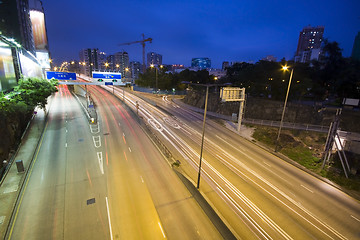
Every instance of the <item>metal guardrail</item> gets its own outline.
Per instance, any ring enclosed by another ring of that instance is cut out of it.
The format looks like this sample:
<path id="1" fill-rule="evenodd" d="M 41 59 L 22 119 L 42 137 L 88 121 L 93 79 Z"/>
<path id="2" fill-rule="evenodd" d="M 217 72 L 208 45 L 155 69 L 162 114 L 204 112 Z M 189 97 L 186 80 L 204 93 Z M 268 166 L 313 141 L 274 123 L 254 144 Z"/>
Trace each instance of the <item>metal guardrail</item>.
<path id="1" fill-rule="evenodd" d="M 283 124 L 283 128 L 294 129 L 310 131 L 321 132 L 328 132 L 329 128 L 329 126 L 317 125 L 308 124 L 300 123 L 296 123 L 284 122 Z M 252 119 L 246 118 L 248 119 L 243 119 L 243 121 L 244 123 L 260 125 L 267 126 L 275 127 L 279 127 L 280 125 L 280 121 L 263 120 L 257 119 Z"/>
<path id="2" fill-rule="evenodd" d="M 321 132 L 328 132 L 329 128 L 329 126 L 317 125 L 301 123 L 296 123 L 284 122 L 283 124 L 283 128 L 294 129 L 310 131 Z M 280 126 L 280 121 L 265 120 L 257 119 L 244 118 L 243 123 L 259 125 L 265 126 L 278 127 Z M 188 105 L 179 100 L 176 100 L 175 103 L 183 106 L 187 108 L 196 112 L 203 113 L 204 111 L 203 109 Z M 230 116 L 225 115 L 209 111 L 208 110 L 207 115 L 226 120 L 231 121 L 232 121 L 232 117 Z"/>

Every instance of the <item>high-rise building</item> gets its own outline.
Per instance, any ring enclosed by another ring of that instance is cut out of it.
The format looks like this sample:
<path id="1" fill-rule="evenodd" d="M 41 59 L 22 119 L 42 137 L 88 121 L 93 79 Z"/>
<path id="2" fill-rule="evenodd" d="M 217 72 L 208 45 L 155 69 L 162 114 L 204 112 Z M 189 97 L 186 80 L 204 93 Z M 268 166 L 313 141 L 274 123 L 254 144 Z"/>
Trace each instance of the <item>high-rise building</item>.
<path id="1" fill-rule="evenodd" d="M 130 69 L 129 56 L 127 52 L 118 52 L 114 54 L 115 62 L 115 67 L 119 69 L 118 71 L 121 72 L 122 76 L 122 78 L 129 78 L 131 75 Z"/>
<path id="2" fill-rule="evenodd" d="M 32 0 L 29 2 L 30 12 L 30 18 L 32 25 L 32 30 L 34 42 L 35 46 L 36 56 L 40 63 L 43 69 L 51 69 L 50 62 L 50 55 L 48 43 L 47 33 L 45 19 L 45 15 L 42 3 L 40 0 Z"/>
<path id="3" fill-rule="evenodd" d="M 107 59 L 106 54 L 105 52 L 98 51 L 98 70 L 101 71 L 109 71 L 111 70 L 108 64 L 105 63 L 107 63 Z"/>
<path id="4" fill-rule="evenodd" d="M 115 55 L 108 55 L 106 59 L 106 60 L 109 65 L 109 67 L 108 68 L 112 70 L 110 71 L 114 71 L 113 72 L 115 71 L 118 72 L 119 70 L 119 65 L 116 65 L 115 60 Z"/>
<path id="5" fill-rule="evenodd" d="M 222 64 L 222 70 L 224 70 L 229 67 L 230 67 L 230 65 L 228 61 L 224 61 Z"/>
<path id="6" fill-rule="evenodd" d="M 318 60 L 321 53 L 321 45 L 323 40 L 324 28 L 323 26 L 311 27 L 310 25 L 308 26 L 303 28 L 299 35 L 299 39 L 297 49 L 295 56 L 295 62 L 309 62 L 312 60 Z"/>
<path id="7" fill-rule="evenodd" d="M 360 32 L 358 32 L 357 36 L 355 38 L 353 47 L 351 57 L 353 59 L 360 61 Z"/>
<path id="8" fill-rule="evenodd" d="M 204 69 L 211 68 L 211 60 L 208 58 L 192 58 L 191 65 L 192 68 Z"/>
<path id="9" fill-rule="evenodd" d="M 162 65 L 162 55 L 160 54 L 158 54 L 154 52 L 149 52 L 147 55 L 147 67 L 150 67 L 151 65 L 155 65 L 159 66 Z"/>
<path id="10" fill-rule="evenodd" d="M 141 71 L 141 63 L 137 61 L 132 61 L 130 62 L 131 78 L 136 79 L 138 79 L 140 71 Z"/>
<path id="11" fill-rule="evenodd" d="M 99 50 L 97 49 L 93 49 L 87 48 L 89 49 L 84 49 L 80 51 L 79 55 L 80 61 L 82 65 L 82 73 L 88 76 L 92 76 L 92 72 L 94 71 L 98 71 L 99 70 L 98 55 Z"/>
<path id="12" fill-rule="evenodd" d="M 35 47 L 29 10 L 29 0 L 2 0 L 0 6 L 0 30 L 4 36 L 15 39 L 16 42 L 20 43 L 23 47 L 34 55 L 35 55 Z"/>

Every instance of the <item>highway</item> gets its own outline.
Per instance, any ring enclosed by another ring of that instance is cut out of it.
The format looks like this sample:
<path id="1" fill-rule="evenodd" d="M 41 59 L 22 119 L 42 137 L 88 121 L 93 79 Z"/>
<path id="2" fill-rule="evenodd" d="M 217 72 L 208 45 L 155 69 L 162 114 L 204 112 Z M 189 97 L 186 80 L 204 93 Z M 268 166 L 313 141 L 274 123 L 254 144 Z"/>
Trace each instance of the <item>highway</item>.
<path id="1" fill-rule="evenodd" d="M 97 124 L 89 124 L 80 106 L 66 86 L 60 86 L 50 106 L 48 120 L 40 146 L 30 169 L 18 202 L 8 234 L 8 239 L 222 239 L 220 234 L 155 146 L 139 126 L 136 119 L 121 102 L 99 87 L 90 87 L 91 94 L 96 104 L 99 118 Z"/>
<path id="2" fill-rule="evenodd" d="M 228 130 L 214 121 L 207 119 L 200 190 L 204 193 L 210 202 L 228 224 L 238 238 L 283 239 L 360 239 L 360 203 L 331 185 L 312 176 L 288 163 Z M 159 97 L 142 94 L 150 100 L 145 101 L 129 92 L 125 92 L 125 102 L 136 111 L 136 101 L 139 105 L 138 113 L 154 130 L 172 150 L 177 153 L 177 157 L 181 162 L 181 170 L 195 183 L 197 178 L 201 139 L 202 115 L 190 111 L 176 104 L 166 97 Z M 124 98 L 122 90 L 115 89 L 115 93 L 120 99 Z"/>

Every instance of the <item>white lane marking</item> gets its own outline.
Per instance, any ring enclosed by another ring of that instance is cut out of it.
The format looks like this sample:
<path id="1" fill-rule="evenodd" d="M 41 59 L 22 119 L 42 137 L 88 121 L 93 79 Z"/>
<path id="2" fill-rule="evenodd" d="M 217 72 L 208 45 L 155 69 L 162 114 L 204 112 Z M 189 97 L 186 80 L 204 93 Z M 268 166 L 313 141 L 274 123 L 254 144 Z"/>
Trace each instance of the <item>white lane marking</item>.
<path id="1" fill-rule="evenodd" d="M 140 177 L 143 184 L 144 182 L 144 181 L 141 175 Z"/>
<path id="2" fill-rule="evenodd" d="M 103 159 L 103 157 L 102 152 L 97 152 L 97 154 L 100 170 L 102 174 L 104 174 Z"/>
<path id="3" fill-rule="evenodd" d="M 310 189 L 301 184 L 301 186 L 307 190 L 312 193 L 315 193 Z"/>
<path id="4" fill-rule="evenodd" d="M 184 128 L 181 128 L 181 130 L 182 130 L 187 133 L 187 134 L 192 135 L 191 133 Z"/>
<path id="5" fill-rule="evenodd" d="M 294 200 L 272 184 L 259 175 L 258 175 L 240 162 L 237 164 L 241 165 L 259 179 L 261 180 L 291 202 L 296 206 L 298 207 L 307 214 L 320 224 L 342 239 L 347 239 L 334 229 L 316 217 L 299 203 Z M 322 230 L 315 224 L 314 224 L 304 216 L 302 215 L 294 209 L 292 208 L 277 197 L 264 188 L 260 185 L 252 180 L 252 179 L 245 175 L 243 176 L 245 176 L 251 181 L 270 195 L 281 203 L 292 211 L 321 232 L 328 237 L 331 238 L 330 235 L 329 235 Z M 236 160 L 232 155 L 225 153 L 230 158 L 232 158 Z M 208 165 L 206 161 L 204 160 L 206 164 L 207 165 Z M 212 168 L 211 164 L 209 167 Z M 217 170 L 213 170 L 214 172 Z"/>
<path id="6" fill-rule="evenodd" d="M 118 125 L 121 126 L 121 123 L 119 121 Z"/>
<path id="7" fill-rule="evenodd" d="M 352 215 L 349 215 L 357 221 L 360 222 L 360 219 L 359 219 Z"/>
<path id="8" fill-rule="evenodd" d="M 111 240 L 113 240 L 112 228 L 111 225 L 110 213 L 109 208 L 108 199 L 106 196 L 106 201 L 107 211 L 108 217 L 109 227 Z"/>
<path id="9" fill-rule="evenodd" d="M 129 150 L 131 153 L 131 148 L 129 146 Z"/>
<path id="10" fill-rule="evenodd" d="M 162 233 L 164 238 L 166 238 L 165 234 L 161 225 L 159 221 L 158 223 L 159 227 Z"/>
<path id="11" fill-rule="evenodd" d="M 100 132 L 99 122 L 95 125 L 90 125 L 89 123 L 89 125 L 91 132 L 91 133 L 95 134 Z"/>
<path id="12" fill-rule="evenodd" d="M 67 143 L 65 143 L 65 148 L 67 148 Z"/>
<path id="13" fill-rule="evenodd" d="M 125 133 L 123 133 L 124 138 L 125 137 Z"/>
<path id="14" fill-rule="evenodd" d="M 101 147 L 101 140 L 100 136 L 93 136 L 94 147 L 95 146 L 97 148 Z"/>
<path id="15" fill-rule="evenodd" d="M 264 160 L 263 162 L 264 164 L 270 167 L 272 166 L 270 164 L 265 162 Z"/>
<path id="16" fill-rule="evenodd" d="M 68 132 L 67 128 L 66 130 L 66 134 Z"/>

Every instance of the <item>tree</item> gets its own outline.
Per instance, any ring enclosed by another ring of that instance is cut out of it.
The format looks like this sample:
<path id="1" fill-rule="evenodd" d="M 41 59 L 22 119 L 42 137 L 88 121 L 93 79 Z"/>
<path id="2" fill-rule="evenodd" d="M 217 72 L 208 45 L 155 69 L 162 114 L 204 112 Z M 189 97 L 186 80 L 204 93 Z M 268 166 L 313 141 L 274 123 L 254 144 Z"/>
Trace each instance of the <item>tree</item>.
<path id="1" fill-rule="evenodd" d="M 31 108 L 33 108 L 37 106 L 45 110 L 47 102 L 47 98 L 52 94 L 57 91 L 57 80 L 54 79 L 49 81 L 43 79 L 35 78 L 29 78 L 25 79 L 20 79 L 18 85 L 14 89 L 13 94 L 14 94 L 13 98 L 19 102 L 23 102 Z"/>

